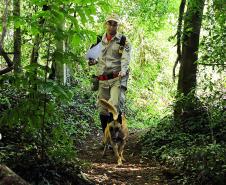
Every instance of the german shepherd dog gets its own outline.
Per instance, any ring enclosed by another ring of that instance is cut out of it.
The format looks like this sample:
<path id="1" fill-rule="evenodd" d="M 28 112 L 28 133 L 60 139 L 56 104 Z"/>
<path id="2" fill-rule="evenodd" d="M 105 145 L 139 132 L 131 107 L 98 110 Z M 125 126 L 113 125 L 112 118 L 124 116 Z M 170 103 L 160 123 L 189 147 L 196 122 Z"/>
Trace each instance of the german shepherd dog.
<path id="1" fill-rule="evenodd" d="M 118 165 L 121 165 L 123 160 L 124 162 L 125 160 L 123 156 L 123 150 L 126 143 L 126 141 L 128 137 L 128 130 L 125 116 L 123 114 L 122 117 L 122 123 L 118 122 L 118 116 L 119 116 L 115 107 L 107 101 L 103 99 L 101 99 L 100 102 L 103 106 L 107 108 L 110 113 L 112 113 L 113 117 L 113 121 L 112 121 L 108 123 L 104 133 L 103 142 L 105 146 L 104 147 L 103 156 L 105 155 L 107 146 L 110 143 L 113 149 L 117 162 Z"/>

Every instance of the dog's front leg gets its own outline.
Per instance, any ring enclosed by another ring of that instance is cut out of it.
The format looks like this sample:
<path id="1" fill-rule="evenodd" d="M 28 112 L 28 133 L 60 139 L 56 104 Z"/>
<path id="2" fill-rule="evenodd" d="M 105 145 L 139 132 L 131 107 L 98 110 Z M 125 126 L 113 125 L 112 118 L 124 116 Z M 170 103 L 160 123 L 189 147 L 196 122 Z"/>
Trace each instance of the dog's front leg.
<path id="1" fill-rule="evenodd" d="M 118 151 L 118 146 L 119 145 L 115 144 L 112 143 L 113 150 L 115 155 L 116 161 L 117 159 L 117 164 L 120 165 L 122 164 L 122 161 Z"/>
<path id="2" fill-rule="evenodd" d="M 119 150 L 119 155 L 122 161 L 125 161 L 125 158 L 123 156 L 124 147 L 126 143 L 126 141 L 124 141 L 119 145 L 119 149 L 118 152 Z"/>
<path id="3" fill-rule="evenodd" d="M 106 154 L 106 151 L 109 140 L 109 139 L 106 134 L 105 134 L 103 138 L 102 142 L 104 146 L 104 150 L 103 151 L 102 156 L 103 158 Z"/>
<path id="4" fill-rule="evenodd" d="M 104 148 L 102 155 L 104 157 L 106 155 L 107 143 L 106 145 L 105 143 Z"/>

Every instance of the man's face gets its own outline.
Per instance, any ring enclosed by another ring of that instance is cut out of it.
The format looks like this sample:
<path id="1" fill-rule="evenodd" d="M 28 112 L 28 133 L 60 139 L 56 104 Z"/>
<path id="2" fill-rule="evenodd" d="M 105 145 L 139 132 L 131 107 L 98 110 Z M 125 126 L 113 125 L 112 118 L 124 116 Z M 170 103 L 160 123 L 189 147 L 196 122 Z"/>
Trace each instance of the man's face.
<path id="1" fill-rule="evenodd" d="M 118 25 L 118 23 L 114 21 L 109 20 L 111 21 L 106 22 L 106 29 L 107 33 L 111 35 L 115 35 L 117 31 Z"/>

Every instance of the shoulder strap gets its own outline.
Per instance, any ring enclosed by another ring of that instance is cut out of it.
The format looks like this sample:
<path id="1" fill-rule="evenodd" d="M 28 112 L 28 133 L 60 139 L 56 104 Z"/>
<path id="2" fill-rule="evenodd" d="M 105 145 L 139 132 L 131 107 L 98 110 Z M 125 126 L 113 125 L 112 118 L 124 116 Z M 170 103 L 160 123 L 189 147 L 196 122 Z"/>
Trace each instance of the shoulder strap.
<path id="1" fill-rule="evenodd" d="M 119 45 L 119 53 L 122 54 L 123 52 L 126 41 L 126 37 L 123 35 L 122 35 L 119 43 L 120 47 Z"/>
<path id="2" fill-rule="evenodd" d="M 122 36 L 119 43 L 121 47 L 124 47 L 126 42 L 126 37 L 127 36 L 123 35 Z"/>
<path id="3" fill-rule="evenodd" d="M 102 39 L 102 35 L 97 35 L 97 43 L 95 44 L 98 44 Z"/>

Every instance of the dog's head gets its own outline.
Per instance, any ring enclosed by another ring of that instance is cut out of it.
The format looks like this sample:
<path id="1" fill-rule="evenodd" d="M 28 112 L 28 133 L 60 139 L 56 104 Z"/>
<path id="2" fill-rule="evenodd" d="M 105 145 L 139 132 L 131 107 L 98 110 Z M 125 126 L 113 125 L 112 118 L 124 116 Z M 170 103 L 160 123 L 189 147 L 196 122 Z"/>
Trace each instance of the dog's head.
<path id="1" fill-rule="evenodd" d="M 109 129 L 112 141 L 115 142 L 119 142 L 123 140 L 123 138 L 122 125 L 117 121 L 113 120 L 113 121 L 109 123 Z"/>
<path id="2" fill-rule="evenodd" d="M 124 134 L 122 128 L 126 123 L 125 123 L 125 119 L 124 117 L 119 119 L 118 120 L 119 115 L 116 109 L 112 104 L 107 101 L 103 99 L 101 99 L 100 102 L 103 106 L 105 106 L 112 115 L 113 120 L 111 120 L 108 124 L 109 129 L 112 141 L 115 142 L 119 142 L 123 140 L 124 140 Z M 119 120 L 121 119 L 121 124 Z"/>

